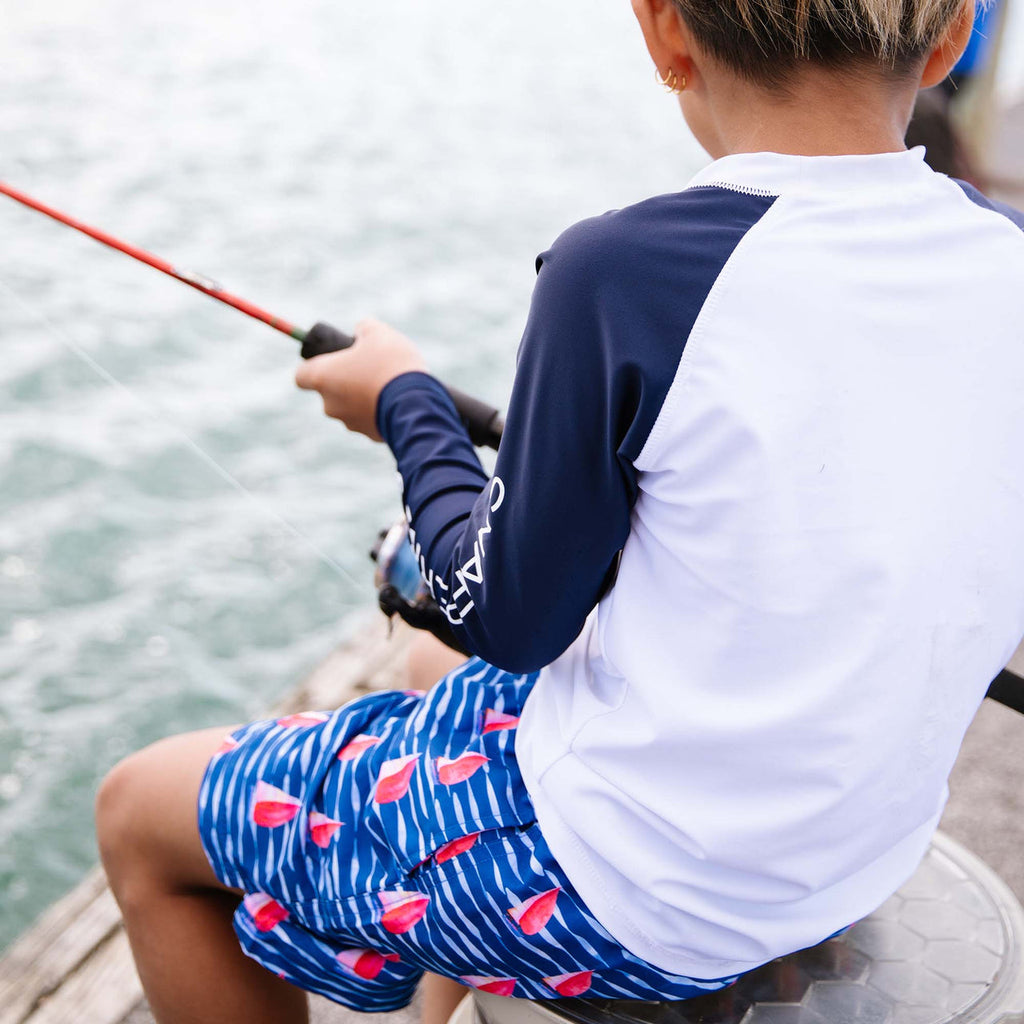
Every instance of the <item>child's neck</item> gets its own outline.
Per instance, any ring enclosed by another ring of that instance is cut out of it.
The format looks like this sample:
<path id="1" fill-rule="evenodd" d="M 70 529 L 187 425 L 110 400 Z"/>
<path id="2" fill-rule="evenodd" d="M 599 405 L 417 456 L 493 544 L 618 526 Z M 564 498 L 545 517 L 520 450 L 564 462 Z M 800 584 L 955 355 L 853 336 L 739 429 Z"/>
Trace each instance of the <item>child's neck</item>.
<path id="1" fill-rule="evenodd" d="M 707 91 L 708 107 L 718 152 L 709 151 L 715 158 L 733 153 L 766 151 L 811 156 L 897 152 L 905 149 L 904 138 L 916 92 L 915 82 L 896 82 L 872 75 L 842 77 L 833 72 L 815 69 L 804 72 L 782 96 L 731 76 L 728 82 L 717 82 Z"/>

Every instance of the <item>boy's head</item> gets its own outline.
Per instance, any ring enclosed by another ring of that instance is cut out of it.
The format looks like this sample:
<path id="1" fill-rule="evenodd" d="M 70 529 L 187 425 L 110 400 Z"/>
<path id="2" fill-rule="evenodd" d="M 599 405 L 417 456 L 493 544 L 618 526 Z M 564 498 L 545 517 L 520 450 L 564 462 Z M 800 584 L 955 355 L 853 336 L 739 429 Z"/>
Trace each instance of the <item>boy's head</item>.
<path id="1" fill-rule="evenodd" d="M 751 145 L 757 148 L 808 147 L 807 152 L 870 152 L 901 145 L 916 91 L 945 79 L 970 38 L 975 0 L 631 0 L 659 73 L 680 97 L 682 111 L 698 139 L 714 157 Z"/>
<path id="2" fill-rule="evenodd" d="M 881 69 L 898 76 L 919 74 L 927 56 L 939 45 L 963 8 L 966 0 L 672 0 L 703 50 L 752 82 L 771 87 L 782 87 L 807 63 L 831 69 Z"/>

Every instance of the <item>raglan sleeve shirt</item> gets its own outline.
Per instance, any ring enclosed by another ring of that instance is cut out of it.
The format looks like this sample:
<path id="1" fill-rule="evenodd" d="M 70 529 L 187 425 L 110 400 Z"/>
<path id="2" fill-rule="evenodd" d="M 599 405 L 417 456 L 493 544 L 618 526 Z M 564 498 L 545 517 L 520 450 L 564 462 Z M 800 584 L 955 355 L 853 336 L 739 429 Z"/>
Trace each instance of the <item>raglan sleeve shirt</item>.
<path id="1" fill-rule="evenodd" d="M 423 577 L 465 647 L 492 664 L 515 673 L 536 670 L 554 660 L 578 635 L 627 536 L 636 489 L 635 473 L 625 448 L 642 387 L 636 368 L 613 356 L 614 297 L 602 291 L 604 248 L 586 246 L 586 222 L 571 230 L 538 259 L 538 277 L 519 355 L 511 402 L 493 476 L 488 479 L 454 407 L 442 384 L 425 373 L 407 373 L 390 382 L 380 395 L 377 411 L 378 428 L 395 455 L 404 487 L 404 500 Z"/>

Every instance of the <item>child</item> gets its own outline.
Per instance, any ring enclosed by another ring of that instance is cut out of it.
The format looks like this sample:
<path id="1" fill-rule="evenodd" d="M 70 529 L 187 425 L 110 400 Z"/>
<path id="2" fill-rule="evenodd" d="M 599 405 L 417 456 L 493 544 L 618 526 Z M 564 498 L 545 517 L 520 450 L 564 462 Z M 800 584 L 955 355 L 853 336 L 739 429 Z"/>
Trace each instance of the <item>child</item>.
<path id="1" fill-rule="evenodd" d="M 987 685 L 1024 635 L 1024 347 L 1021 343 L 1024 218 L 931 170 L 901 144 L 917 89 L 943 80 L 969 38 L 973 4 L 962 0 L 633 0 L 657 72 L 714 162 L 682 191 L 573 226 L 543 255 L 495 476 L 486 477 L 444 392 L 407 339 L 375 321 L 360 326 L 354 348 L 301 366 L 297 383 L 321 392 L 327 413 L 393 448 L 425 578 L 463 643 L 476 654 L 422 698 L 394 692 L 366 697 L 334 713 L 175 737 L 126 760 L 106 780 L 98 802 L 100 847 L 158 1021 L 304 1021 L 304 987 L 366 1011 L 404 1006 L 423 971 L 511 996 L 681 999 L 719 986 L 774 957 L 819 942 L 877 907 L 914 871 L 940 818 L 949 768 Z M 425 1019 L 440 1024 L 459 990 L 435 981 L 427 993 Z"/>

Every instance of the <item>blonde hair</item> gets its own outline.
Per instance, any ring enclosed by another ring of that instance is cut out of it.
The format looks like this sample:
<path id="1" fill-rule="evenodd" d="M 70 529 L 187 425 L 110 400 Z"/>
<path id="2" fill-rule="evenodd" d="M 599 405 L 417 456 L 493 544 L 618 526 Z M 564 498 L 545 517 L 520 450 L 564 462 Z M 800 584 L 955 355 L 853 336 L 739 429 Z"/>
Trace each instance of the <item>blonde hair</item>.
<path id="1" fill-rule="evenodd" d="M 772 86 L 783 86 L 803 62 L 838 68 L 869 63 L 896 74 L 909 74 L 942 37 L 967 0 L 673 0 L 702 48 L 747 78 Z"/>

